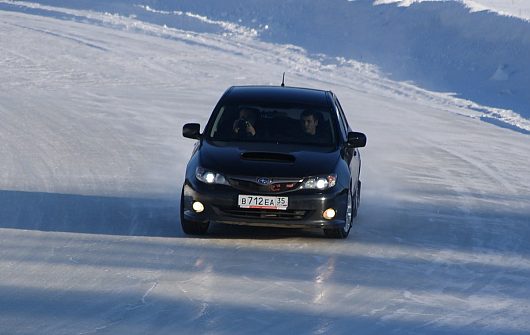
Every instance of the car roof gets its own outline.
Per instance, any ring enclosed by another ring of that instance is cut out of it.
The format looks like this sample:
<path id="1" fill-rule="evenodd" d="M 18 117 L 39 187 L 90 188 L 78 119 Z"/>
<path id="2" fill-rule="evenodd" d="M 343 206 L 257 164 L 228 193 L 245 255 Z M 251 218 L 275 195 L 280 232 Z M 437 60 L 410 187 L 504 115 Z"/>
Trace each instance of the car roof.
<path id="1" fill-rule="evenodd" d="M 234 86 L 229 88 L 225 94 L 225 99 L 229 102 L 247 102 L 261 101 L 281 103 L 301 103 L 313 105 L 329 105 L 328 95 L 332 92 L 317 89 L 281 86 Z"/>

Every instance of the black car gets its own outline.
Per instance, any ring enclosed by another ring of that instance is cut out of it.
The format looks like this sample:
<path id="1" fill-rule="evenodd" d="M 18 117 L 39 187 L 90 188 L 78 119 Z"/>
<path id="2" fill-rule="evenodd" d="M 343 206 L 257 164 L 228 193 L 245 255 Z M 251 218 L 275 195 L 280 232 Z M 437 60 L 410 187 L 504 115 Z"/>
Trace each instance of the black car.
<path id="1" fill-rule="evenodd" d="M 210 223 L 295 228 L 322 228 L 326 236 L 336 238 L 347 238 L 360 202 L 361 183 L 359 179 L 361 163 L 359 148 L 366 145 L 366 135 L 351 130 L 338 99 L 331 91 L 279 86 L 238 86 L 229 88 L 219 100 L 202 134 L 198 123 L 190 123 L 183 126 L 183 136 L 198 140 L 187 167 L 181 198 L 181 225 L 186 234 L 201 235 L 206 233 Z"/>

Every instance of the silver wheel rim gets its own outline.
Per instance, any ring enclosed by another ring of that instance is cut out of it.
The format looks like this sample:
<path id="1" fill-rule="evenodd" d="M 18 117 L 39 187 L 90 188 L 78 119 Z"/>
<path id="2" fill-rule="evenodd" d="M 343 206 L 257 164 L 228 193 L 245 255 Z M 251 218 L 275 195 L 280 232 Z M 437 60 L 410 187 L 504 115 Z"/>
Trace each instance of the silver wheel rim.
<path id="1" fill-rule="evenodd" d="M 360 197 L 359 188 L 357 188 L 356 194 L 355 198 L 356 204 L 355 208 L 358 209 L 359 207 L 360 201 Z"/>

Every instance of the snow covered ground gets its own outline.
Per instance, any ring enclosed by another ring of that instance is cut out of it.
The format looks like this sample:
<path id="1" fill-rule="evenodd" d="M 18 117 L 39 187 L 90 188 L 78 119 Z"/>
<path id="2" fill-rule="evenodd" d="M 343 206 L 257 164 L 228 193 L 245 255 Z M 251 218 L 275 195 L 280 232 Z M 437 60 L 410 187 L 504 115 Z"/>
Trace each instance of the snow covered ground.
<path id="1" fill-rule="evenodd" d="M 443 92 L 490 108 L 478 108 L 483 114 L 483 120 L 525 133 L 530 133 L 530 96 L 525 88 L 530 87 L 530 22 L 489 11 L 479 10 L 486 8 L 516 8 L 517 4 L 508 0 L 501 6 L 499 1 L 488 0 L 470 1 L 404 1 L 389 3 L 385 1 L 363 0 L 351 1 L 341 0 L 300 2 L 292 0 L 200 0 L 159 1 L 143 0 L 112 0 L 71 1 L 59 0 L 11 1 L 1 0 L 0 7 L 65 18 L 65 11 L 46 7 L 49 6 L 66 7 L 70 10 L 89 10 L 134 18 L 146 23 L 202 33 L 207 32 L 228 35 L 240 35 L 275 44 L 288 44 L 303 48 L 311 57 L 327 64 L 338 64 L 352 60 L 375 65 L 386 76 L 394 80 L 414 83 L 419 86 L 434 91 Z M 69 15 L 72 20 L 86 20 L 84 16 Z M 522 10 L 530 6 L 522 4 L 518 7 Z"/>
<path id="2" fill-rule="evenodd" d="M 0 230 L 0 333 L 5 334 L 246 334 L 251 333 L 308 334 L 526 334 L 530 332 L 530 162 L 530 137 L 523 132 L 526 118 L 446 94 L 429 92 L 407 82 L 390 80 L 375 66 L 350 59 L 331 61 L 335 55 L 316 55 L 303 49 L 308 43 L 279 44 L 280 40 L 267 40 L 259 27 L 205 15 L 207 7 L 191 11 L 183 7 L 164 23 L 164 2 L 152 2 L 151 7 L 136 7 L 136 16 L 125 15 L 130 5 L 118 12 L 121 2 L 81 1 L 67 9 L 42 0 L 40 4 L 0 1 Z M 325 240 L 319 231 L 295 231 L 217 226 L 207 238 L 189 238 L 180 231 L 177 213 L 181 182 L 193 142 L 180 137 L 183 123 L 196 121 L 204 124 L 217 99 L 228 86 L 236 84 L 279 84 L 282 71 L 287 71 L 287 85 L 330 89 L 337 93 L 353 127 L 368 134 L 368 145 L 363 154 L 363 198 L 358 221 L 347 241 Z M 514 131 L 481 120 L 495 112 L 517 119 L 521 126 Z"/>

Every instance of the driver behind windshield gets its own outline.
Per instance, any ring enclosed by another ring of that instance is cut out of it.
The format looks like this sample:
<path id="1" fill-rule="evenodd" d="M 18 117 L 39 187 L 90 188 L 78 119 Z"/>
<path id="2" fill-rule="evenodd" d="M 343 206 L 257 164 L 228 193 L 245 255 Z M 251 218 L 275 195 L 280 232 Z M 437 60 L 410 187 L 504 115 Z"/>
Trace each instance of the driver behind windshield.
<path id="1" fill-rule="evenodd" d="M 258 110 L 248 107 L 242 107 L 239 112 L 239 118 L 234 121 L 233 128 L 234 133 L 241 137 L 252 137 L 256 135 L 256 130 L 255 126 L 258 118 Z"/>

